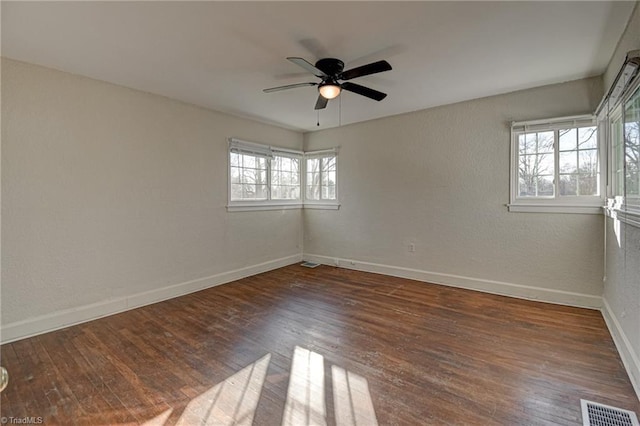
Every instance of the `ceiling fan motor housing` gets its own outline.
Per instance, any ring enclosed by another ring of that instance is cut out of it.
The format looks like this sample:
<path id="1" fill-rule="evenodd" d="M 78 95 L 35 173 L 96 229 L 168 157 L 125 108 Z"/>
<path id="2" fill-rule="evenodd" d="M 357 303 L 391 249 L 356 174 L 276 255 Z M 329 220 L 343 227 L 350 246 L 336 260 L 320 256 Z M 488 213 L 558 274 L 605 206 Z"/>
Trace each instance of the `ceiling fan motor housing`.
<path id="1" fill-rule="evenodd" d="M 319 69 L 329 76 L 335 76 L 343 71 L 344 67 L 344 62 L 338 59 L 334 58 L 324 58 L 316 61 L 315 67 Z"/>

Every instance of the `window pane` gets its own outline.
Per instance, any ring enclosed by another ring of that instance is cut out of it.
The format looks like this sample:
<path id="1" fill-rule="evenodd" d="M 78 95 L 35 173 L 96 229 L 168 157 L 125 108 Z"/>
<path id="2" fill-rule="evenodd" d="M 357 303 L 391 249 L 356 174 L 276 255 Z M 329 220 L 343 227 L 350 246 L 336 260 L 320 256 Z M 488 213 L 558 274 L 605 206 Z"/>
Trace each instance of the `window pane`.
<path id="1" fill-rule="evenodd" d="M 626 170 L 625 177 L 625 194 L 627 197 L 636 198 L 640 196 L 640 87 L 625 105 L 624 129 L 625 151 L 625 166 Z"/>
<path id="2" fill-rule="evenodd" d="M 591 174 L 595 175 L 598 171 L 598 154 L 596 149 L 591 149 L 589 150 L 579 151 L 579 172 L 583 174 Z"/>
<path id="3" fill-rule="evenodd" d="M 240 183 L 240 168 L 236 167 L 231 167 L 230 172 L 231 183 Z"/>
<path id="4" fill-rule="evenodd" d="M 272 199 L 283 199 L 283 187 L 279 186 L 272 186 L 271 191 L 271 195 Z"/>
<path id="5" fill-rule="evenodd" d="M 549 153 L 551 154 L 546 154 L 538 155 L 536 159 L 535 172 L 536 175 L 543 174 L 554 174 L 554 157 L 553 153 Z"/>
<path id="6" fill-rule="evenodd" d="M 551 176 L 539 176 L 537 179 L 537 191 L 538 189 L 537 196 L 554 196 L 553 177 Z"/>
<path id="7" fill-rule="evenodd" d="M 256 157 L 247 155 L 242 155 L 242 166 L 246 168 L 248 167 L 251 168 L 255 168 L 256 166 Z"/>
<path id="8" fill-rule="evenodd" d="M 560 175 L 559 191 L 561 196 L 573 196 L 577 195 L 577 179 L 576 175 Z"/>
<path id="9" fill-rule="evenodd" d="M 538 144 L 537 153 L 553 153 L 554 147 L 554 134 L 553 130 L 548 132 L 544 132 L 538 133 Z"/>
<path id="10" fill-rule="evenodd" d="M 275 156 L 272 161 L 271 178 L 271 199 L 278 200 L 300 200 L 300 190 L 299 186 L 300 182 L 299 167 L 300 160 L 296 158 L 292 158 L 281 156 Z"/>
<path id="11" fill-rule="evenodd" d="M 306 190 L 305 198 L 309 200 L 319 200 L 319 190 L 320 186 L 308 186 L 307 185 Z"/>
<path id="12" fill-rule="evenodd" d="M 281 157 L 279 159 L 281 163 L 280 165 L 280 169 L 284 171 L 291 171 L 291 158 Z"/>
<path id="13" fill-rule="evenodd" d="M 246 154 L 230 153 L 230 194 L 231 200 L 246 200 L 267 199 L 268 194 L 267 189 L 267 159 Z"/>
<path id="14" fill-rule="evenodd" d="M 334 157 L 325 157 L 327 158 L 322 158 L 322 163 L 323 171 L 335 170 L 336 166 L 336 158 Z"/>
<path id="15" fill-rule="evenodd" d="M 324 198 L 330 200 L 335 200 L 336 198 L 336 188 L 333 184 L 332 186 L 327 187 L 327 196 Z"/>
<path id="16" fill-rule="evenodd" d="M 232 184 L 231 187 L 231 200 L 238 200 L 242 199 L 242 189 L 243 185 L 239 184 Z"/>
<path id="17" fill-rule="evenodd" d="M 320 200 L 320 158 L 312 158 L 306 160 L 306 181 L 305 198 L 308 200 Z"/>
<path id="18" fill-rule="evenodd" d="M 578 156 L 576 151 L 571 151 L 567 152 L 559 152 L 559 167 L 560 173 L 576 173 L 578 168 L 577 161 Z"/>
<path id="19" fill-rule="evenodd" d="M 536 185 L 534 179 L 529 179 L 519 178 L 519 197 L 532 197 L 536 196 Z"/>
<path id="20" fill-rule="evenodd" d="M 553 150 L 555 133 L 552 130 L 547 132 L 533 133 L 519 136 L 520 151 L 519 149 L 519 196 L 524 197 L 547 196 L 553 196 L 554 192 L 553 179 L 553 175 L 555 171 Z"/>
<path id="21" fill-rule="evenodd" d="M 233 166 L 239 166 L 240 164 L 240 159 L 238 154 L 236 153 L 230 153 L 230 165 Z"/>
<path id="22" fill-rule="evenodd" d="M 326 173 L 327 177 L 327 184 L 330 185 L 335 185 L 336 183 L 336 172 L 334 171 L 330 171 Z"/>
<path id="23" fill-rule="evenodd" d="M 613 195 L 618 196 L 623 195 L 624 187 L 624 179 L 622 173 L 624 166 L 624 154 L 622 117 L 618 117 L 611 123 L 611 141 L 613 153 L 612 156 L 612 170 L 614 174 L 613 185 Z"/>
<path id="24" fill-rule="evenodd" d="M 593 174 L 582 174 L 578 176 L 578 187 L 579 195 L 587 196 L 591 196 L 598 195 L 597 175 Z"/>
<path id="25" fill-rule="evenodd" d="M 320 161 L 319 159 L 307 159 L 307 172 L 317 172 L 319 171 Z"/>
<path id="26" fill-rule="evenodd" d="M 531 134 L 523 134 L 519 135 L 519 149 L 520 155 L 529 154 L 535 154 L 537 145 L 536 140 L 536 134 L 535 133 Z"/>
<path id="27" fill-rule="evenodd" d="M 571 129 L 563 129 L 559 131 L 559 151 L 566 151 L 575 150 L 577 147 L 577 129 L 573 128 Z"/>
<path id="28" fill-rule="evenodd" d="M 578 143 L 580 149 L 593 149 L 597 148 L 597 127 L 593 126 L 594 127 L 586 127 L 578 129 Z"/>

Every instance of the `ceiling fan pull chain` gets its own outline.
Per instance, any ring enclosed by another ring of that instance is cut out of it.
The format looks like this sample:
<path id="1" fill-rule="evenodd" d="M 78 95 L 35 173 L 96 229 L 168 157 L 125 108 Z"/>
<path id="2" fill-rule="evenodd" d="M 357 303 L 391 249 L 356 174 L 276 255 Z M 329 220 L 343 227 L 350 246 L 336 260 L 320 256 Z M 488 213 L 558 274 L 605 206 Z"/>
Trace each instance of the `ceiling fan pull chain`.
<path id="1" fill-rule="evenodd" d="M 318 128 L 320 126 L 319 119 L 319 112 L 321 111 L 317 110 L 316 109 L 317 115 L 317 124 Z"/>

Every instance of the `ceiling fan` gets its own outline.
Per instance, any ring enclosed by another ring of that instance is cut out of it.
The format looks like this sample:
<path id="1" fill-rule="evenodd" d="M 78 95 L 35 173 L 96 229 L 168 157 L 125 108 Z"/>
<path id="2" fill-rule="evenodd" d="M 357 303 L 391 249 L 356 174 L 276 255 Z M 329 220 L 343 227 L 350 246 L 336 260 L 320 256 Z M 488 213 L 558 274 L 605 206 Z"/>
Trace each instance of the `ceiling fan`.
<path id="1" fill-rule="evenodd" d="M 349 82 L 339 82 L 339 80 L 347 80 L 391 70 L 391 66 L 387 61 L 383 60 L 375 62 L 348 70 L 343 72 L 344 62 L 338 59 L 332 58 L 324 58 L 317 61 L 315 66 L 302 58 L 296 57 L 287 57 L 288 60 L 310 72 L 322 80 L 319 82 L 312 82 L 300 83 L 264 89 L 263 91 L 267 93 L 307 86 L 318 86 L 319 94 L 315 107 L 315 111 L 326 108 L 328 101 L 339 96 L 342 90 L 346 90 L 369 98 L 378 101 L 380 101 L 388 95 L 378 91 L 364 86 Z"/>

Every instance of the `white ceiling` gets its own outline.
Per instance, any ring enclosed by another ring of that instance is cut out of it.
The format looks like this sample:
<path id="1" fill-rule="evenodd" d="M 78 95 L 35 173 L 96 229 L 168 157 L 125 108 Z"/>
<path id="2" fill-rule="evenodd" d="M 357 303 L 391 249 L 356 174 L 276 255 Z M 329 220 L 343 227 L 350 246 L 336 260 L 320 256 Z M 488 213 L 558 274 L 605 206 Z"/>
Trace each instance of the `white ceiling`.
<path id="1" fill-rule="evenodd" d="M 316 87 L 304 87 L 265 95 L 263 88 L 318 80 L 284 58 L 298 55 L 313 63 L 326 55 L 344 60 L 347 69 L 384 58 L 390 62 L 394 70 L 353 81 L 389 93 L 386 99 L 379 103 L 347 92 L 342 97 L 342 125 L 521 89 L 597 75 L 603 73 L 635 4 L 631 2 L 322 2 L 2 2 L 2 55 L 166 96 L 205 107 L 305 131 L 316 130 Z M 320 115 L 321 129 L 339 125 L 339 101 L 334 99 Z"/>

